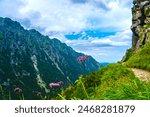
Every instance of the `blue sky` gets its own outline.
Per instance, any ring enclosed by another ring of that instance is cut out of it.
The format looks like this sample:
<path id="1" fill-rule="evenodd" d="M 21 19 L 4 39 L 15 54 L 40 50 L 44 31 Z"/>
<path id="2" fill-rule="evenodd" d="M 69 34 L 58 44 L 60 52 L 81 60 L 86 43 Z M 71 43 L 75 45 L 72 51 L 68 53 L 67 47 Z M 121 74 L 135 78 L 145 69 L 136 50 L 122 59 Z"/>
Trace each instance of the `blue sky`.
<path id="1" fill-rule="evenodd" d="M 55 37 L 70 46 L 75 50 L 93 56 L 97 61 L 102 62 L 116 62 L 120 60 L 125 53 L 126 49 L 131 47 L 131 38 L 132 33 L 130 29 L 131 23 L 131 14 L 132 0 L 0 0 L 0 17 L 9 17 L 14 20 L 18 21 L 27 29 L 35 28 L 44 35 L 48 35 L 51 39 Z"/>

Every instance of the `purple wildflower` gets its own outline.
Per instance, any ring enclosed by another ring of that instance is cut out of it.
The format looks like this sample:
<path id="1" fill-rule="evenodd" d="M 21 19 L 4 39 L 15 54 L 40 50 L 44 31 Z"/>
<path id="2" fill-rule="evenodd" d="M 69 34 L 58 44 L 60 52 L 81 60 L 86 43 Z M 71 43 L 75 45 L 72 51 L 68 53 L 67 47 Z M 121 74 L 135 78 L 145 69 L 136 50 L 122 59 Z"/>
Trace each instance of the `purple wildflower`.
<path id="1" fill-rule="evenodd" d="M 61 81 L 60 81 L 56 83 L 50 83 L 49 85 L 51 88 L 60 87 L 63 82 Z"/>
<path id="2" fill-rule="evenodd" d="M 14 89 L 14 92 L 17 93 L 22 93 L 22 89 L 18 87 Z"/>
<path id="3" fill-rule="evenodd" d="M 88 58 L 88 56 L 86 55 L 84 56 L 79 56 L 77 59 L 77 61 L 82 62 L 86 61 Z"/>
<path id="4" fill-rule="evenodd" d="M 37 96 L 41 96 L 41 92 L 37 92 L 36 94 Z"/>

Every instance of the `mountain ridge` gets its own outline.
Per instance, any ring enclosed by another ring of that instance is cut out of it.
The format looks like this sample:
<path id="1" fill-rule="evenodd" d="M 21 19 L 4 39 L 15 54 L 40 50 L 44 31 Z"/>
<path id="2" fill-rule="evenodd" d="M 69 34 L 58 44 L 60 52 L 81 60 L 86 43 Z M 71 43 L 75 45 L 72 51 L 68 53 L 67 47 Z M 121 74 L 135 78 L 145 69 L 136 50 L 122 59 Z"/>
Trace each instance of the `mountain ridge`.
<path id="1" fill-rule="evenodd" d="M 77 79 L 79 75 L 84 73 L 83 66 L 78 60 L 77 62 L 77 57 L 82 56 L 84 56 L 84 54 L 75 52 L 72 48 L 68 46 L 64 43 L 62 43 L 57 39 L 51 39 L 47 36 L 44 36 L 34 29 L 29 30 L 25 30 L 18 22 L 14 21 L 13 21 L 9 18 L 0 18 L 0 74 L 0 83 L 3 84 L 9 84 L 5 86 L 4 87 L 10 90 L 13 95 L 15 95 L 13 89 L 17 86 L 18 87 L 22 87 L 23 90 L 24 88 L 25 95 L 29 94 L 26 92 L 39 91 L 48 93 L 51 92 L 52 94 L 52 89 L 49 88 L 49 83 L 52 82 L 63 81 L 63 87 L 65 87 L 72 83 Z M 85 61 L 86 70 L 86 74 L 99 68 L 99 63 L 94 60 L 90 55 L 87 61 Z M 26 99 L 31 99 L 33 98 L 33 94 L 26 96 Z M 16 99 L 16 97 L 15 96 L 12 98 Z"/>

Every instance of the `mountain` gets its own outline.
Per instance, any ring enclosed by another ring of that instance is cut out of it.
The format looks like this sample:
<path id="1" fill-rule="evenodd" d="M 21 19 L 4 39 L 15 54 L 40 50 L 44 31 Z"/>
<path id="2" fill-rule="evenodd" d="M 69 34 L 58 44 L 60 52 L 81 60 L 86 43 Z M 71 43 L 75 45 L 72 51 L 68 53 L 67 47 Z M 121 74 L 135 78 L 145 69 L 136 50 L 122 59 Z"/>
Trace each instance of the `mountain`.
<path id="1" fill-rule="evenodd" d="M 22 89 L 25 99 L 36 99 L 35 94 L 33 93 L 37 92 L 48 93 L 53 96 L 54 91 L 49 87 L 49 83 L 63 81 L 63 87 L 70 85 L 68 84 L 73 84 L 76 79 L 78 79 L 79 75 L 84 73 L 88 74 L 90 72 L 98 69 L 100 65 L 90 55 L 85 62 L 86 73 L 83 64 L 76 60 L 78 56 L 84 56 L 84 54 L 75 52 L 72 48 L 68 46 L 64 43 L 62 43 L 57 39 L 51 39 L 47 36 L 44 36 L 34 29 L 30 30 L 25 30 L 19 23 L 8 18 L 0 18 L 0 83 L 3 89 L 3 92 L 10 94 L 11 92 L 11 99 L 16 99 L 19 97 L 15 95 L 14 89 L 18 87 Z"/>
<path id="2" fill-rule="evenodd" d="M 104 62 L 102 62 L 99 64 L 103 67 L 108 65 L 112 63 Z"/>

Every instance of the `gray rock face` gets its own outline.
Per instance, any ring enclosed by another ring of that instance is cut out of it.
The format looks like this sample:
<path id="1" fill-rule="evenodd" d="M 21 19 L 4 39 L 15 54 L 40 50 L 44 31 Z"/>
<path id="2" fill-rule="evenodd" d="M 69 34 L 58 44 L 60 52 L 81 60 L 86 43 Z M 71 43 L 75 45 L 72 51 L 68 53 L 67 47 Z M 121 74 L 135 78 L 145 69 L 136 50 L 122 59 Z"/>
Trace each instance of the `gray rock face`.
<path id="1" fill-rule="evenodd" d="M 134 3 L 132 10 L 132 24 L 131 29 L 133 33 L 132 40 L 132 46 L 133 52 L 136 52 L 140 47 L 141 46 L 147 43 L 149 39 L 149 31 L 150 25 L 149 27 L 150 23 L 150 0 L 133 0 L 133 5 Z"/>

